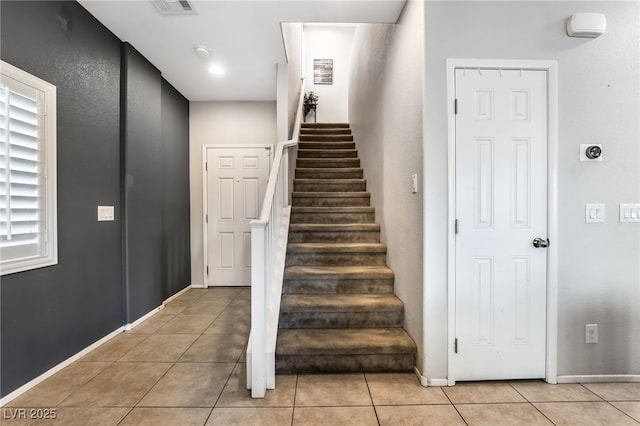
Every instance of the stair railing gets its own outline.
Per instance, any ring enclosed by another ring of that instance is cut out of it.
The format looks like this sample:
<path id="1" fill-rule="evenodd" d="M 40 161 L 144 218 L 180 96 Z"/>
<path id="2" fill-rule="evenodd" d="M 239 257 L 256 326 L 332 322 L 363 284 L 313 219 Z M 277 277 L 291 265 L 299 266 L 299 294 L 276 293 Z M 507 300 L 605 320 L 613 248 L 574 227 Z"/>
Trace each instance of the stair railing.
<path id="1" fill-rule="evenodd" d="M 304 87 L 303 83 L 300 93 L 293 135 L 290 140 L 278 142 L 259 219 L 250 222 L 251 234 L 251 328 L 247 350 L 246 366 L 247 370 L 247 389 L 251 389 L 251 398 L 264 398 L 267 389 L 275 389 L 275 352 L 283 277 L 291 207 L 289 199 L 289 190 L 290 184 L 289 171 L 290 151 L 297 148 L 301 123 Z"/>

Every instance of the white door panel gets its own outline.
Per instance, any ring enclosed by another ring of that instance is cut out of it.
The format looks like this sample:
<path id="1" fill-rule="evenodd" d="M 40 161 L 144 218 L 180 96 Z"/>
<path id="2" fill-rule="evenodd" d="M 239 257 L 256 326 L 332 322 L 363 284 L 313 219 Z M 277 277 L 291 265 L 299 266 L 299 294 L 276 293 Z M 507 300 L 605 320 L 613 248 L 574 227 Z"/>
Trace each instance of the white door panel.
<path id="1" fill-rule="evenodd" d="M 210 148 L 206 149 L 207 165 L 206 173 L 207 187 L 207 201 L 206 212 L 208 219 L 206 230 L 208 256 L 207 257 L 208 273 L 207 282 L 208 286 L 250 286 L 251 251 L 249 222 L 259 217 L 270 170 L 270 151 L 263 147 L 255 148 L 237 147 L 239 148 Z"/>
<path id="2" fill-rule="evenodd" d="M 454 358 L 456 380 L 476 380 L 541 378 L 545 376 L 546 300 L 546 249 L 532 246 L 535 237 L 547 238 L 547 100 L 546 71 L 483 70 L 456 70 L 455 82 L 458 111 L 456 118 L 456 217 L 458 221 L 458 233 L 456 237 L 456 334 L 458 350 Z"/>

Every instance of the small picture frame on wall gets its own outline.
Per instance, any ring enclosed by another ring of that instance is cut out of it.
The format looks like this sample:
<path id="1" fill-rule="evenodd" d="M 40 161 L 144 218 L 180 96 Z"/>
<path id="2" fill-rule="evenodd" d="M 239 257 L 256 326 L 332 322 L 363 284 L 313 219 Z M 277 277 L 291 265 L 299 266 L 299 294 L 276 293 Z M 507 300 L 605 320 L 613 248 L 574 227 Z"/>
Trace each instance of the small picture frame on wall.
<path id="1" fill-rule="evenodd" d="M 314 84 L 331 85 L 333 84 L 333 59 L 314 59 Z"/>

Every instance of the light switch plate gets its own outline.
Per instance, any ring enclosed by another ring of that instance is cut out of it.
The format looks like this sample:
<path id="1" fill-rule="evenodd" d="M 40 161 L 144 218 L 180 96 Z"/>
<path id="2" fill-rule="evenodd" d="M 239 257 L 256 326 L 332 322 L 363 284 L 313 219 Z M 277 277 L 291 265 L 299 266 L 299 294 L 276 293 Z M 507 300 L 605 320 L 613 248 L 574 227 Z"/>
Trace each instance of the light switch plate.
<path id="1" fill-rule="evenodd" d="M 586 204 L 585 213 L 585 223 L 603 223 L 605 220 L 605 204 Z"/>
<path id="2" fill-rule="evenodd" d="M 114 221 L 114 206 L 98 206 L 98 221 Z"/>
<path id="3" fill-rule="evenodd" d="M 640 222 L 640 204 L 634 203 L 636 204 L 626 203 L 621 203 L 619 213 L 619 221 L 622 223 L 627 222 Z"/>

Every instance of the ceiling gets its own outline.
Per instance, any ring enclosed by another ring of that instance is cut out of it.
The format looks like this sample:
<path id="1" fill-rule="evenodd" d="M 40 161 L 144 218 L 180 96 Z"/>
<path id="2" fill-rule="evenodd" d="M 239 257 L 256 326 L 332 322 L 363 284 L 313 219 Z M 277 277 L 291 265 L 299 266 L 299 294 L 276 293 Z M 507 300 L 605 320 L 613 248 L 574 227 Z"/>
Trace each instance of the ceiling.
<path id="1" fill-rule="evenodd" d="M 191 101 L 253 101 L 276 100 L 276 64 L 287 62 L 280 24 L 286 22 L 367 23 L 396 23 L 406 0 L 189 0 L 198 14 L 192 15 L 167 16 L 160 14 L 150 0 L 79 0 L 80 4 L 122 40 L 128 42 L 162 72 L 163 77 Z M 210 48 L 211 54 L 206 60 L 196 56 L 194 49 L 198 44 Z M 225 69 L 225 75 L 213 76 L 207 69 L 214 63 Z"/>

